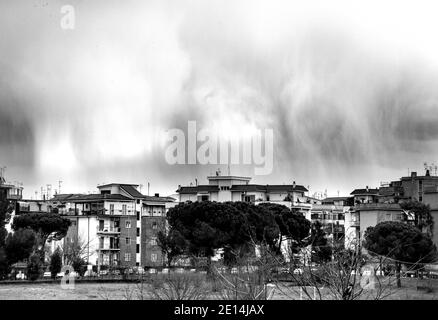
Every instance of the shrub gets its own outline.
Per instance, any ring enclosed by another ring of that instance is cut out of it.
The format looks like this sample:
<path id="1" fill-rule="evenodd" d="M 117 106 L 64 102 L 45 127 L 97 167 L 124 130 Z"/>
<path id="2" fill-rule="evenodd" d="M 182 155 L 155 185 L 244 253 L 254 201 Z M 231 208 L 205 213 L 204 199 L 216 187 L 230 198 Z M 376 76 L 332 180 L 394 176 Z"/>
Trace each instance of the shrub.
<path id="1" fill-rule="evenodd" d="M 30 258 L 27 266 L 27 270 L 28 278 L 33 281 L 37 280 L 40 276 L 42 272 L 43 268 L 43 265 L 38 254 L 32 254 Z"/>
<path id="2" fill-rule="evenodd" d="M 62 267 L 62 256 L 60 251 L 58 247 L 52 255 L 50 260 L 50 264 L 49 268 L 51 273 L 52 278 L 55 279 L 57 274 L 61 271 Z"/>

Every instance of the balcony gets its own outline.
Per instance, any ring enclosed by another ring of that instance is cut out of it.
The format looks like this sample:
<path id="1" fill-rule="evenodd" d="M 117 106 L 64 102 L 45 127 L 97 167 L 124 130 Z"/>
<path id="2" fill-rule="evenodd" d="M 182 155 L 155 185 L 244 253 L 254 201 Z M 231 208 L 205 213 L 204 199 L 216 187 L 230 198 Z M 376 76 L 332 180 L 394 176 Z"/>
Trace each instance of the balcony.
<path id="1" fill-rule="evenodd" d="M 100 246 L 99 249 L 100 250 L 120 250 L 120 246 L 118 245 L 102 245 L 104 246 Z"/>
<path id="2" fill-rule="evenodd" d="M 118 227 L 113 227 L 101 228 L 97 227 L 97 233 L 106 234 L 116 234 L 120 233 L 120 228 Z"/>

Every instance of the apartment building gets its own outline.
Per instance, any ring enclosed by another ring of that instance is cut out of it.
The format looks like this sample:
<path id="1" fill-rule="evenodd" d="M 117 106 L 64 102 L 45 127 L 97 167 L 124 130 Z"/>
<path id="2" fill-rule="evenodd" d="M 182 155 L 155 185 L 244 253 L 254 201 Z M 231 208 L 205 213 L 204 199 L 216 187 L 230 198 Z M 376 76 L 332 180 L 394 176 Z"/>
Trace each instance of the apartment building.
<path id="1" fill-rule="evenodd" d="M 354 210 L 348 213 L 349 219 L 349 223 L 348 227 L 351 231 L 347 234 L 353 242 L 360 244 L 364 238 L 364 234 L 367 228 L 374 226 L 383 221 L 404 221 L 405 217 L 403 211 L 398 203 L 398 197 L 401 190 L 396 186 L 385 185 L 378 188 L 369 188 L 368 186 L 364 189 L 356 189 L 350 194 L 353 196 Z"/>
<path id="2" fill-rule="evenodd" d="M 4 176 L 3 175 L 3 171 L 1 167 L 0 169 L 0 200 L 5 200 L 5 199 L 13 201 L 17 201 L 22 199 L 22 194 L 23 188 L 20 183 L 15 183 L 7 182 Z"/>
<path id="3" fill-rule="evenodd" d="M 160 231 L 165 233 L 168 227 L 167 224 L 166 214 L 169 209 L 177 204 L 174 201 L 175 199 L 168 197 L 160 197 L 158 193 L 153 196 L 145 196 L 143 200 L 141 223 L 141 241 L 142 245 L 141 250 L 141 266 L 154 267 L 165 265 L 165 257 L 162 253 L 161 249 L 158 245 L 158 235 Z"/>
<path id="4" fill-rule="evenodd" d="M 71 220 L 72 224 L 62 242 L 79 242 L 85 249 L 85 258 L 88 264 L 97 266 L 98 270 L 113 267 L 129 267 L 142 266 L 146 267 L 162 265 L 163 259 L 161 251 L 156 242 L 157 234 L 165 225 L 167 211 L 175 199 L 168 197 L 161 197 L 157 194 L 153 197 L 143 195 L 137 189 L 138 185 L 113 183 L 97 186 L 98 194 L 57 194 L 52 199 L 43 201 L 27 200 L 20 202 L 21 212 L 50 212 L 59 214 Z M 55 242 L 50 245 L 54 248 L 62 244 L 61 242 Z"/>
<path id="5" fill-rule="evenodd" d="M 320 201 L 320 203 L 313 203 L 311 211 L 311 221 L 313 222 L 317 221 L 321 223 L 326 234 L 333 243 L 345 240 L 345 244 L 347 244 L 346 232 L 348 224 L 346 226 L 346 215 L 350 212 L 353 202 L 353 197 L 329 197 Z"/>
<path id="6" fill-rule="evenodd" d="M 297 209 L 303 213 L 309 220 L 311 205 L 306 196 L 307 189 L 303 186 L 295 183 L 279 185 L 272 185 L 250 184 L 251 178 L 249 177 L 216 175 L 207 177 L 208 184 L 204 185 L 186 186 L 179 186 L 176 192 L 179 196 L 178 202 L 195 201 L 215 201 L 219 202 L 234 201 L 239 201 L 250 202 L 257 204 L 268 202 L 284 205 L 292 209 Z"/>

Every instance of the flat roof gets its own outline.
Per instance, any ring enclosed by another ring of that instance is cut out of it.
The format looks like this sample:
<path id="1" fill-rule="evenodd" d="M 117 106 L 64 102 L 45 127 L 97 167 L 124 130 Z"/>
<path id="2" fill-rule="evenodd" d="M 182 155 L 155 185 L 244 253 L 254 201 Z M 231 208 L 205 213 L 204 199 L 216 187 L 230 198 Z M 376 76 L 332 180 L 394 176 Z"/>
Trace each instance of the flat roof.
<path id="1" fill-rule="evenodd" d="M 207 179 L 210 180 L 243 180 L 247 181 L 251 180 L 251 177 L 237 176 L 224 176 L 220 175 L 222 176 L 207 176 Z"/>

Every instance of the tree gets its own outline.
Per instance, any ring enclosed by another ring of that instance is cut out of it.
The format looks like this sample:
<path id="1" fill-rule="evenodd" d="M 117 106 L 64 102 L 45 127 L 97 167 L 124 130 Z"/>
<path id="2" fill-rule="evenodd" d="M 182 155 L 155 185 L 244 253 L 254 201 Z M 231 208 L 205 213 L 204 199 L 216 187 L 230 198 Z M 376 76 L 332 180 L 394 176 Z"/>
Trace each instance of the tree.
<path id="1" fill-rule="evenodd" d="M 32 254 L 29 260 L 27 267 L 27 272 L 29 279 L 33 281 L 37 280 L 40 276 L 42 272 L 42 265 L 43 265 L 40 258 L 40 255 L 36 254 Z"/>
<path id="2" fill-rule="evenodd" d="M 276 204 L 270 203 L 263 203 L 258 206 L 265 208 L 270 211 L 274 216 L 277 224 L 280 230 L 280 235 L 277 249 L 279 253 L 281 249 L 282 241 L 284 238 L 295 244 L 298 248 L 293 248 L 294 250 L 304 247 L 304 240 L 309 236 L 310 226 L 310 222 L 304 216 L 304 215 L 296 210 L 292 210 L 287 207 L 283 205 Z"/>
<path id="3" fill-rule="evenodd" d="M 68 238 L 64 239 L 62 246 L 62 253 L 64 260 L 65 265 L 73 265 L 74 262 L 83 261 L 85 264 L 89 257 L 93 253 L 89 253 L 90 248 L 89 244 L 82 240 L 80 236 L 74 236 L 76 237 Z"/>
<path id="4" fill-rule="evenodd" d="M 419 265 L 433 261 L 436 255 L 436 248 L 431 239 L 428 235 L 424 234 L 417 228 L 402 222 L 386 221 L 378 224 L 374 227 L 369 227 L 365 232 L 364 248 L 368 250 L 371 255 L 377 255 L 384 256 L 392 260 L 395 264 L 397 281 L 397 286 L 401 287 L 400 273 L 402 264 L 415 267 Z"/>
<path id="5" fill-rule="evenodd" d="M 177 229 L 171 229 L 167 235 L 163 231 L 159 231 L 157 236 L 158 244 L 161 249 L 162 253 L 167 257 L 167 261 L 168 267 L 171 267 L 173 260 L 178 256 L 184 253 L 187 243 L 185 239 Z"/>
<path id="6" fill-rule="evenodd" d="M 76 272 L 81 276 L 83 276 L 87 270 L 87 262 L 83 259 L 79 257 L 76 257 L 72 262 L 72 264 L 71 264 L 75 272 Z"/>
<path id="7" fill-rule="evenodd" d="M 187 252 L 195 256 L 203 256 L 207 258 L 208 268 L 209 269 L 211 259 L 216 249 L 223 247 L 226 243 L 230 241 L 230 232 L 220 227 L 226 223 L 228 215 L 226 211 L 234 210 L 230 206 L 220 203 L 205 201 L 206 202 L 183 203 L 169 210 L 168 215 L 170 230 L 177 230 L 182 237 L 187 240 Z"/>
<path id="8" fill-rule="evenodd" d="M 13 233 L 9 233 L 9 234 L 6 240 L 5 249 L 8 261 L 11 264 L 17 263 L 17 262 L 28 259 L 34 250 L 36 242 L 36 235 L 34 231 L 30 229 L 19 229 Z"/>
<path id="9" fill-rule="evenodd" d="M 228 202 L 225 204 L 229 205 L 236 210 L 237 214 L 234 214 L 228 217 L 228 221 L 224 227 L 229 229 L 230 234 L 232 235 L 231 248 L 243 255 L 248 250 L 254 251 L 254 246 L 267 246 L 271 248 L 276 248 L 276 244 L 279 242 L 280 234 L 280 228 L 276 222 L 274 214 L 265 207 L 246 202 Z"/>
<path id="10" fill-rule="evenodd" d="M 0 247 L 0 280 L 5 279 L 9 273 L 10 271 L 10 265 L 7 259 L 7 257 L 4 248 Z"/>
<path id="11" fill-rule="evenodd" d="M 328 240 L 327 240 L 325 231 L 323 229 L 322 225 L 319 221 L 315 221 L 317 222 L 312 223 L 311 230 L 311 235 L 309 243 L 312 247 L 313 254 L 311 259 L 317 262 L 322 263 L 330 261 L 332 254 L 332 247 L 328 244 Z"/>
<path id="12" fill-rule="evenodd" d="M 208 271 L 210 267 L 211 258 L 214 254 L 216 249 L 223 248 L 229 251 L 246 245 L 253 242 L 257 244 L 264 243 L 271 245 L 275 244 L 279 236 L 279 229 L 274 217 L 269 211 L 256 205 L 242 202 L 231 202 L 221 203 L 206 201 L 201 202 L 193 202 L 182 203 L 175 207 L 170 209 L 167 215 L 169 224 L 170 230 L 177 230 L 187 242 L 187 252 L 195 256 L 202 256 L 207 257 Z"/>
<path id="13" fill-rule="evenodd" d="M 62 256 L 61 252 L 59 248 L 57 248 L 52 255 L 50 260 L 50 264 L 49 268 L 51 273 L 52 278 L 55 279 L 57 274 L 61 271 L 62 267 Z"/>
<path id="14" fill-rule="evenodd" d="M 0 199 L 0 248 L 4 247 L 7 234 L 7 231 L 5 227 L 7 223 L 9 223 L 13 209 L 13 203 L 8 200 L 4 199 Z"/>
<path id="15" fill-rule="evenodd" d="M 49 238 L 53 240 L 60 240 L 66 235 L 71 222 L 70 220 L 56 214 L 48 213 L 26 213 L 15 217 L 12 224 L 12 229 L 15 231 L 28 228 L 32 229 L 37 235 L 37 250 L 39 250 L 41 260 L 44 261 L 44 251 L 46 242 Z"/>
<path id="16" fill-rule="evenodd" d="M 414 214 L 414 224 L 420 231 L 425 232 L 430 235 L 432 235 L 434 221 L 432 216 L 430 212 L 430 206 L 420 202 L 416 201 L 409 200 L 401 203 L 400 207 L 404 210 Z"/>

